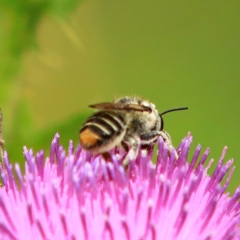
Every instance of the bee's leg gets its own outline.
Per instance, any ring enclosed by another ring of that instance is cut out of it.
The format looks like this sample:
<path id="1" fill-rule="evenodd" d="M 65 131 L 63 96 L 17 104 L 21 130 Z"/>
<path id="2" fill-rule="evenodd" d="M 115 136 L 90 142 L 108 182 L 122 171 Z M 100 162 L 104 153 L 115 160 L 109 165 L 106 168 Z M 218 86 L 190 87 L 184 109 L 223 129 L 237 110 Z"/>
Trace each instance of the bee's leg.
<path id="1" fill-rule="evenodd" d="M 130 160 L 126 159 L 126 158 L 128 154 L 130 149 L 129 147 L 129 143 L 128 143 L 124 141 L 122 141 L 121 144 L 123 148 L 125 151 L 125 152 L 121 160 L 122 163 L 125 170 L 126 172 L 128 165 L 128 161 Z"/>
<path id="2" fill-rule="evenodd" d="M 158 136 L 161 136 L 166 144 L 169 146 L 172 146 L 172 143 L 170 135 L 169 136 L 168 132 L 167 132 L 163 130 L 158 132 Z"/>
<path id="3" fill-rule="evenodd" d="M 121 143 L 125 150 L 130 151 L 128 150 L 133 149 L 135 151 L 137 150 L 140 143 L 140 139 L 138 137 L 126 134 L 124 138 Z"/>
<path id="4" fill-rule="evenodd" d="M 104 152 L 102 153 L 101 154 L 101 155 L 105 161 L 107 165 L 108 162 L 109 163 L 113 163 L 113 161 L 110 153 L 108 152 Z M 109 180 L 113 180 L 112 175 L 110 170 L 107 166 L 106 164 L 106 171 L 107 177 L 104 173 L 102 176 L 102 180 L 108 181 Z"/>
<path id="5" fill-rule="evenodd" d="M 126 155 L 129 151 L 129 146 L 126 142 L 122 141 L 121 144 L 126 153 Z"/>
<path id="6" fill-rule="evenodd" d="M 174 149 L 175 158 L 178 159 L 178 155 L 175 149 L 172 144 L 171 138 L 168 132 L 167 132 L 163 130 L 158 132 L 158 136 L 161 136 L 166 144 L 167 144 L 168 147 L 168 151 L 170 157 L 170 155 L 172 150 Z"/>
<path id="7" fill-rule="evenodd" d="M 156 142 L 159 135 L 159 131 L 153 131 L 146 133 L 140 136 L 141 144 L 143 146 L 150 146 L 154 144 Z"/>
<path id="8" fill-rule="evenodd" d="M 109 152 L 104 152 L 101 154 L 105 161 L 108 162 L 112 162 L 112 158 Z"/>
<path id="9" fill-rule="evenodd" d="M 150 132 L 149 132 L 140 136 L 141 142 L 144 147 L 145 145 L 147 149 L 149 145 L 149 148 L 156 142 L 159 136 L 161 136 L 168 147 L 168 148 L 169 157 L 172 150 L 173 148 L 174 150 L 172 143 L 170 135 L 165 131 L 152 131 Z M 175 150 L 176 159 L 178 156 Z"/>
<path id="10" fill-rule="evenodd" d="M 124 155 L 122 159 L 124 161 L 122 161 L 124 166 L 128 166 L 129 161 L 128 154 L 131 148 L 132 151 L 133 149 L 133 153 L 137 158 L 138 151 L 138 147 L 140 143 L 140 139 L 138 139 L 132 136 L 126 135 L 121 143 L 124 149 L 126 150 L 126 154 Z"/>

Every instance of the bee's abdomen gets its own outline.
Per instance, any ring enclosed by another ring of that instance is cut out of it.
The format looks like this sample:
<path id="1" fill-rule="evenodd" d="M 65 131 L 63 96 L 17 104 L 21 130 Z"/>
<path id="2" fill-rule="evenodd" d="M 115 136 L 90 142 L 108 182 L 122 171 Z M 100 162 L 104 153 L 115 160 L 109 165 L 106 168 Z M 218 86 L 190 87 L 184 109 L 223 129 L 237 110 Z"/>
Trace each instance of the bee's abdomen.
<path id="1" fill-rule="evenodd" d="M 80 136 L 80 142 L 83 148 L 89 150 L 94 150 L 98 148 L 106 146 L 110 142 L 114 140 L 125 130 L 125 126 L 126 124 L 125 119 L 123 115 L 117 112 L 106 112 L 100 111 L 91 116 L 84 124 L 80 131 L 79 138 Z"/>

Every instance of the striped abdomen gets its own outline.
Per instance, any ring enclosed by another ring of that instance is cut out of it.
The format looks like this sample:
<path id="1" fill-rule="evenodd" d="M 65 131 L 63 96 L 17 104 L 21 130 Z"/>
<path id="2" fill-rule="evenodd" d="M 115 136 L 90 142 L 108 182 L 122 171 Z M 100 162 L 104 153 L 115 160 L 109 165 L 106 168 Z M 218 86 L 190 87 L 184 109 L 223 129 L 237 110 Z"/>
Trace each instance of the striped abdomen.
<path id="1" fill-rule="evenodd" d="M 126 122 L 123 114 L 118 113 L 120 112 L 106 111 L 99 111 L 93 115 L 86 121 L 81 129 L 79 134 L 81 146 L 85 149 L 94 152 L 101 153 L 110 150 L 119 144 L 122 140 L 125 134 L 126 128 Z"/>

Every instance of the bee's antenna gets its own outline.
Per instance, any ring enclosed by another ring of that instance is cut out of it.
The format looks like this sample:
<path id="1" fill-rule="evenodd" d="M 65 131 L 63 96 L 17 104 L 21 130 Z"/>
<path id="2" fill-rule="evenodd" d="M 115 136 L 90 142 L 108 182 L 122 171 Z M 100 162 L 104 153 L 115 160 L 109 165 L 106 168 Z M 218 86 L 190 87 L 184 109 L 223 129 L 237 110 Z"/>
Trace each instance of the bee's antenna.
<path id="1" fill-rule="evenodd" d="M 159 114 L 159 116 L 161 116 L 167 113 L 175 111 L 186 110 L 189 108 L 187 107 L 178 107 L 180 108 L 176 108 L 168 110 L 167 110 Z"/>
<path id="2" fill-rule="evenodd" d="M 2 127 L 3 115 L 0 107 L 0 157 L 2 162 L 3 162 L 3 158 L 4 148 L 4 141 L 2 135 Z"/>

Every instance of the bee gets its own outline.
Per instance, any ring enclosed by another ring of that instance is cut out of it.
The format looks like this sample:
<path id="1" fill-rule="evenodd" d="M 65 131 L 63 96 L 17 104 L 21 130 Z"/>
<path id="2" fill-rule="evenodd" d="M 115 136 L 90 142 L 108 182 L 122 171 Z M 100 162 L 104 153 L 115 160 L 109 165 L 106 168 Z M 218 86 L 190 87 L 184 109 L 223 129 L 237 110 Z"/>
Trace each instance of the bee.
<path id="1" fill-rule="evenodd" d="M 114 102 L 106 102 L 90 105 L 90 107 L 98 110 L 86 120 L 79 132 L 80 143 L 83 149 L 95 154 L 104 154 L 115 148 L 121 146 L 127 153 L 131 148 L 136 151 L 141 144 L 141 148 L 150 148 L 156 143 L 160 135 L 170 148 L 172 147 L 171 137 L 167 132 L 163 130 L 164 124 L 162 116 L 165 114 L 174 111 L 189 109 L 186 107 L 171 109 L 163 112 L 159 114 L 154 104 L 146 100 L 136 97 L 125 97 L 112 101 Z"/>

